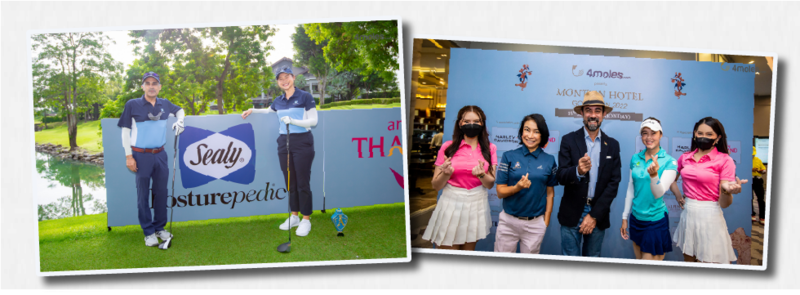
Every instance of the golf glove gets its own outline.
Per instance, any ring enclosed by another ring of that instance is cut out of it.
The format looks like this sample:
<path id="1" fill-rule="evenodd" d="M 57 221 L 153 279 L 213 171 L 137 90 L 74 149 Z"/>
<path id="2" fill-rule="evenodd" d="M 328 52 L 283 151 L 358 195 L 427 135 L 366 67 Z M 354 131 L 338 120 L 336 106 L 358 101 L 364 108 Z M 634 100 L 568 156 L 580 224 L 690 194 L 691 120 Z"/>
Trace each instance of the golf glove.
<path id="1" fill-rule="evenodd" d="M 285 124 L 291 124 L 292 122 L 292 118 L 289 117 L 289 116 L 285 116 L 280 118 L 281 122 L 283 122 Z"/>
<path id="2" fill-rule="evenodd" d="M 175 134 L 176 136 L 183 132 L 184 130 L 184 124 L 183 120 L 178 120 L 177 122 L 173 124 L 172 129 L 175 130 Z"/>

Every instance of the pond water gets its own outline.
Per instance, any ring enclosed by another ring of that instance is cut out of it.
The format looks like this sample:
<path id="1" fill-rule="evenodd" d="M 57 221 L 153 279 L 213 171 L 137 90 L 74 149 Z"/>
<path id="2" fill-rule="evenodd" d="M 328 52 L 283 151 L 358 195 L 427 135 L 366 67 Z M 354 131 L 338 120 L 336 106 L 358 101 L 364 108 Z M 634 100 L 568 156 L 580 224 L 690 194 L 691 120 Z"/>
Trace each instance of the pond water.
<path id="1" fill-rule="evenodd" d="M 107 213 L 104 167 L 72 160 L 67 160 L 44 153 L 36 152 L 36 176 L 34 180 L 34 196 L 38 209 L 38 221 L 91 214 Z"/>

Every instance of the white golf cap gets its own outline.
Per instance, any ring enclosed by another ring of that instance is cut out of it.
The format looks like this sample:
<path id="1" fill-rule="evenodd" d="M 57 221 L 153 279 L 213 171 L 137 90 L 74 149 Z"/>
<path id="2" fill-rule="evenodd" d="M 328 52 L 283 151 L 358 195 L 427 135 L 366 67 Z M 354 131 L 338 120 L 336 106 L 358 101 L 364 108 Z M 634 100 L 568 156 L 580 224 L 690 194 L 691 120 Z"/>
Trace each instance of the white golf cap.
<path id="1" fill-rule="evenodd" d="M 661 125 L 658 121 L 651 119 L 646 119 L 641 123 L 639 133 L 641 134 L 642 129 L 646 127 L 650 129 L 655 132 L 658 131 L 662 131 L 663 133 Z"/>

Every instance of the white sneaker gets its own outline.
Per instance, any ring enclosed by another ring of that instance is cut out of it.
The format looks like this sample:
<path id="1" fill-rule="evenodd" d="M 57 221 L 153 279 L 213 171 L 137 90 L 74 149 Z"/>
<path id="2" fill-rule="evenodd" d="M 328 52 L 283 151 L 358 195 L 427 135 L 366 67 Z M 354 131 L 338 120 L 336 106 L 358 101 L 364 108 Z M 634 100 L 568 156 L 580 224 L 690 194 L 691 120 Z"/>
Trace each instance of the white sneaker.
<path id="1" fill-rule="evenodd" d="M 172 238 L 172 234 L 169 232 L 165 230 L 163 230 L 155 233 L 157 237 L 161 239 L 162 241 L 166 241 L 168 239 Z"/>
<path id="2" fill-rule="evenodd" d="M 146 246 L 150 247 L 157 246 L 159 243 L 155 233 L 145 237 L 145 242 Z"/>
<path id="3" fill-rule="evenodd" d="M 300 220 L 298 216 L 294 215 L 291 215 L 286 221 L 278 227 L 282 230 L 288 230 L 292 227 L 296 227 L 300 224 Z"/>
<path id="4" fill-rule="evenodd" d="M 304 219 L 300 222 L 300 223 L 297 230 L 296 231 L 296 235 L 299 236 L 307 236 L 309 233 L 311 229 L 311 225 L 310 220 Z"/>

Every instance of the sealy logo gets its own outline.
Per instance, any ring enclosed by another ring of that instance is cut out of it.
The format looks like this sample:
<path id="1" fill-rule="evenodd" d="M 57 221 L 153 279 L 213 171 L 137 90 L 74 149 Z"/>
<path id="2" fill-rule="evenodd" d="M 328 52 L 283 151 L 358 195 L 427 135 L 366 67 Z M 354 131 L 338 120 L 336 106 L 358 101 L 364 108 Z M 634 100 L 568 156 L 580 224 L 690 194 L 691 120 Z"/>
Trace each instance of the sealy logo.
<path id="1" fill-rule="evenodd" d="M 217 133 L 204 129 L 187 126 L 181 137 L 180 148 L 182 184 L 186 188 L 192 188 L 220 179 L 236 183 L 249 184 L 253 182 L 255 174 L 255 145 L 253 128 L 251 124 L 247 123 L 238 125 Z"/>

